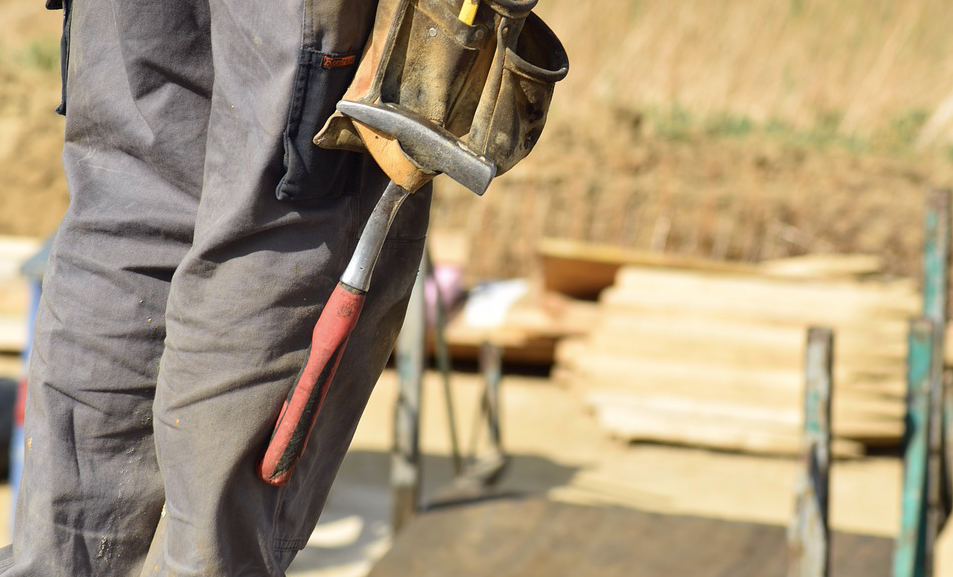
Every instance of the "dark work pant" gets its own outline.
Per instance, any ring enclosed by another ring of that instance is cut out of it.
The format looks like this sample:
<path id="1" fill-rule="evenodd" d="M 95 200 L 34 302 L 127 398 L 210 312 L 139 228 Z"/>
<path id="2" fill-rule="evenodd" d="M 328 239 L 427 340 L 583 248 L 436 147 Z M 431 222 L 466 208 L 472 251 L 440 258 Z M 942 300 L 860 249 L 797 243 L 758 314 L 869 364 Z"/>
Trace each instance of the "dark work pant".
<path id="1" fill-rule="evenodd" d="M 306 352 L 314 322 L 344 268 L 366 218 L 384 187 L 385 178 L 364 155 L 317 150 L 309 141 L 347 85 L 354 70 L 349 58 L 324 59 L 359 52 L 372 24 L 374 0 L 75 0 L 71 6 L 64 160 L 73 200 L 59 230 L 44 285 L 30 375 L 25 469 L 12 547 L 0 561 L 3 576 L 59 577 L 157 575 L 255 577 L 282 575 L 313 529 L 366 401 L 392 348 L 421 255 L 428 220 L 429 192 L 416 194 L 403 206 L 382 254 L 364 312 L 350 342 L 305 455 L 289 486 L 279 489 L 260 482 L 253 471 Z"/>

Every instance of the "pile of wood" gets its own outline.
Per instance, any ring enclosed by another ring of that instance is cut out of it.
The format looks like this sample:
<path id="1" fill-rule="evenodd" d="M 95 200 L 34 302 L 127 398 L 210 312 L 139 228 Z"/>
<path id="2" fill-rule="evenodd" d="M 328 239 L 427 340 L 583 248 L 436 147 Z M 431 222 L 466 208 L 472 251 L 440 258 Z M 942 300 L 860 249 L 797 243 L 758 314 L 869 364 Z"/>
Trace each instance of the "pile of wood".
<path id="1" fill-rule="evenodd" d="M 478 326 L 468 322 L 468 315 L 461 311 L 452 316 L 446 331 L 446 338 L 450 354 L 454 359 L 476 360 L 481 346 L 485 341 L 501 346 L 503 358 L 506 362 L 527 365 L 551 366 L 554 362 L 556 346 L 562 339 L 586 335 L 598 316 L 597 303 L 575 300 L 557 292 L 543 291 L 531 286 L 527 294 L 507 308 L 498 324 L 490 326 Z"/>
<path id="2" fill-rule="evenodd" d="M 870 265 L 855 257 L 827 257 L 820 259 L 797 259 L 735 269 L 696 263 L 678 268 L 663 267 L 657 262 L 620 266 L 613 286 L 601 293 L 597 318 L 589 335 L 565 340 L 558 345 L 555 376 L 575 389 L 594 409 L 603 427 L 620 438 L 770 454 L 795 454 L 800 451 L 803 416 L 803 362 L 807 327 L 816 325 L 835 329 L 833 417 L 834 451 L 841 456 L 863 454 L 868 448 L 898 445 L 904 432 L 906 349 L 907 320 L 920 310 L 920 296 L 910 280 L 869 280 Z"/>
<path id="3" fill-rule="evenodd" d="M 22 273 L 21 268 L 26 261 L 38 252 L 42 244 L 42 240 L 30 237 L 0 236 L 0 353 L 20 353 L 27 347 L 28 315 L 31 300 L 29 283 Z"/>

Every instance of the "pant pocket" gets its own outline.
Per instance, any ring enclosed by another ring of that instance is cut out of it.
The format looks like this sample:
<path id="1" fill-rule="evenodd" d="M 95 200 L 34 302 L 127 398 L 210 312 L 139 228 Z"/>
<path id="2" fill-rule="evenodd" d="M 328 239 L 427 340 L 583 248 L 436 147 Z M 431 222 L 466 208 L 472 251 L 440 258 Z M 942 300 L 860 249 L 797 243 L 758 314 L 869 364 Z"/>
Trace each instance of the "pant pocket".
<path id="1" fill-rule="evenodd" d="M 64 10 L 64 21 L 60 47 L 61 57 L 60 63 L 61 67 L 61 100 L 59 104 L 55 109 L 58 114 L 65 115 L 66 113 L 67 76 L 69 56 L 71 17 L 72 9 L 71 11 L 72 0 L 47 0 L 45 5 L 48 10 L 56 10 L 60 9 Z"/>
<path id="2" fill-rule="evenodd" d="M 356 193 L 360 182 L 361 155 L 353 152 L 321 149 L 313 143 L 312 138 L 333 112 L 336 104 L 343 95 L 356 70 L 359 53 L 331 54 L 304 48 L 300 56 L 288 120 L 284 135 L 284 175 L 278 185 L 276 193 L 280 200 L 312 200 L 333 198 L 346 193 Z"/>

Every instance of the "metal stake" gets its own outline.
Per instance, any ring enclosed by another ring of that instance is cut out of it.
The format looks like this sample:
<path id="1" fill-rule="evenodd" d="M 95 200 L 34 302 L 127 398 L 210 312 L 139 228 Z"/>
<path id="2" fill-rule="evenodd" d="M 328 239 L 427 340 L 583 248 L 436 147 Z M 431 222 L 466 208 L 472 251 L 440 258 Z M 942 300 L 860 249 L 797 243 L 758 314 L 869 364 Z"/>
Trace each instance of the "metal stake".
<path id="1" fill-rule="evenodd" d="M 391 480 L 394 498 L 392 522 L 395 534 L 418 511 L 421 481 L 420 422 L 426 329 L 424 276 L 418 273 L 410 298 L 404 323 L 397 341 L 396 350 L 396 362 L 399 378 L 399 390 L 395 413 L 395 432 L 392 459 Z"/>
<path id="2" fill-rule="evenodd" d="M 806 382 L 805 396 L 804 467 L 799 480 L 795 519 L 789 529 L 788 539 L 790 558 L 788 577 L 826 577 L 829 573 L 829 506 L 832 378 L 833 352 L 833 332 L 830 328 L 813 327 L 808 330 L 805 362 Z"/>
<path id="3" fill-rule="evenodd" d="M 894 577 L 929 577 L 932 573 L 932 567 L 928 565 L 928 549 L 934 545 L 923 537 L 926 530 L 926 514 L 927 461 L 929 457 L 929 447 L 931 380 L 934 361 L 934 344 L 935 330 L 933 321 L 925 318 L 912 320 L 910 331 L 907 381 L 908 385 L 907 428 L 905 443 L 904 476 L 901 525 L 897 540 L 894 561 Z"/>

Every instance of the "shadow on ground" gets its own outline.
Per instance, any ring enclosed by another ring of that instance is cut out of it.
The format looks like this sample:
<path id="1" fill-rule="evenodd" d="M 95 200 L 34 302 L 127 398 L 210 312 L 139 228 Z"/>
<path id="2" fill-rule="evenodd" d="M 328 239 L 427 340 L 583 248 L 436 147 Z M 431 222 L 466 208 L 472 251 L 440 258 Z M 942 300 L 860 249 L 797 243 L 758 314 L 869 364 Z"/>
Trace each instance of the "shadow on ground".
<path id="1" fill-rule="evenodd" d="M 416 518 L 397 536 L 391 549 L 373 568 L 369 577 L 486 577 L 500 575 L 511 577 L 655 577 L 668 575 L 699 577 L 783 577 L 788 574 L 788 551 L 785 527 L 679 515 L 666 515 L 612 506 L 582 506 L 529 497 L 485 501 L 430 511 Z M 840 577 L 886 577 L 890 572 L 893 543 L 891 539 L 834 532 L 832 540 L 831 574 Z"/>
<path id="2" fill-rule="evenodd" d="M 289 577 L 357 577 L 368 574 L 373 562 L 389 550 L 391 539 L 391 490 L 389 482 L 391 454 L 377 451 L 354 450 L 348 453 L 330 494 L 324 513 L 307 547 L 300 552 L 288 572 Z M 545 494 L 550 489 L 568 484 L 578 470 L 535 455 L 511 454 L 511 461 L 495 493 L 502 499 Z M 454 478 L 452 460 L 446 456 L 424 456 L 422 494 L 422 507 L 452 508 L 453 499 L 447 497 Z"/>

